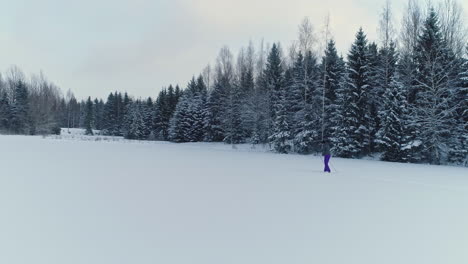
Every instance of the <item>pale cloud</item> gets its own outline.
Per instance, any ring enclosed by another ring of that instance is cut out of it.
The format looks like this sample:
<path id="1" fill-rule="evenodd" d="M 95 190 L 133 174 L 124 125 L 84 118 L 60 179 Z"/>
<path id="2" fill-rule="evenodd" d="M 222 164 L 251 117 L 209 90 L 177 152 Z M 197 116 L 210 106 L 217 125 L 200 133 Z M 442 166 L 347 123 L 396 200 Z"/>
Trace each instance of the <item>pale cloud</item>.
<path id="1" fill-rule="evenodd" d="M 156 96 L 161 87 L 177 83 L 183 86 L 208 63 L 214 61 L 219 49 L 226 44 L 235 52 L 251 40 L 258 43 L 263 37 L 269 43 L 280 41 L 285 48 L 296 38 L 297 27 L 304 16 L 309 16 L 319 33 L 326 14 L 330 12 L 332 31 L 340 51 L 345 55 L 358 29 L 362 26 L 371 40 L 376 40 L 378 19 L 384 0 L 351 0 L 347 1 L 333 0 L 322 1 L 316 0 L 241 0 L 233 1 L 211 0 L 98 0 L 65 1 L 59 0 L 19 0 L 11 1 L 0 10 L 0 69 L 4 70 L 12 64 L 17 64 L 28 73 L 42 71 L 65 90 L 72 89 L 81 99 L 88 95 L 104 97 L 111 91 L 126 91 L 137 96 Z M 394 0 L 394 13 L 401 13 L 406 0 Z M 395 16 L 396 22 L 401 18 Z"/>

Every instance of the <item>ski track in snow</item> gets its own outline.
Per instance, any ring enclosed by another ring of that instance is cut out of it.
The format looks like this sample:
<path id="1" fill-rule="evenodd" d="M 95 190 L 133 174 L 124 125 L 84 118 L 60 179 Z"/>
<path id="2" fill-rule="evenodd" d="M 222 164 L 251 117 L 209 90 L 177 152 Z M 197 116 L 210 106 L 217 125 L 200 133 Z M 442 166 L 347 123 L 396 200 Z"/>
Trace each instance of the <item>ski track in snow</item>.
<path id="1" fill-rule="evenodd" d="M 265 147 L 252 148 L 248 145 L 241 145 L 234 149 L 230 145 L 205 143 L 176 144 L 164 142 L 140 142 L 100 136 L 86 137 L 77 130 L 59 137 L 0 136 L 0 263 L 17 264 L 66 264 L 162 263 L 166 264 L 199 263 L 279 264 L 284 263 L 410 264 L 468 263 L 468 169 L 460 167 L 389 163 L 379 161 L 332 158 L 331 163 L 338 170 L 330 174 L 322 173 L 322 156 L 281 155 L 269 152 Z"/>

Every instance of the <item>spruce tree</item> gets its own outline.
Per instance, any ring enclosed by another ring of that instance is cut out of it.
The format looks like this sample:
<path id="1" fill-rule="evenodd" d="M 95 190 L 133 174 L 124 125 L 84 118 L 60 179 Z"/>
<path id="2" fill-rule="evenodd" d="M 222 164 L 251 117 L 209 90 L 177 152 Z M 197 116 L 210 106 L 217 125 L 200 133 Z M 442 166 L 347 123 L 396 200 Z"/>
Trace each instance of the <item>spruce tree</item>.
<path id="1" fill-rule="evenodd" d="M 11 105 L 11 117 L 10 126 L 12 131 L 17 134 L 21 134 L 28 133 L 29 124 L 30 120 L 29 105 L 29 94 L 28 89 L 26 83 L 22 80 L 20 80 L 15 83 L 13 101 Z"/>
<path id="2" fill-rule="evenodd" d="M 311 104 L 305 104 L 305 108 L 303 109 L 303 113 L 302 120 L 299 121 L 297 126 L 300 127 L 298 134 L 294 138 L 294 147 L 295 151 L 301 154 L 309 154 L 313 152 L 314 148 L 317 149 L 319 134 L 318 130 L 319 126 L 318 121 L 317 123 L 317 118 L 314 118 L 314 112 Z"/>
<path id="3" fill-rule="evenodd" d="M 184 93 L 184 94 L 180 99 L 177 105 L 173 116 L 170 121 L 169 133 L 169 137 L 171 141 L 180 143 L 185 142 L 191 142 L 190 133 L 191 127 L 191 123 L 190 119 L 192 118 L 190 114 L 189 103 L 189 98 L 188 93 Z"/>
<path id="4" fill-rule="evenodd" d="M 224 118 L 223 106 L 225 105 L 225 90 L 222 84 L 218 80 L 214 85 L 213 89 L 210 93 L 208 97 L 204 118 L 204 126 L 206 133 L 205 140 L 211 142 L 218 142 L 223 141 L 225 137 L 224 134 L 225 132 L 223 124 Z"/>
<path id="5" fill-rule="evenodd" d="M 194 119 L 193 117 L 192 132 L 193 133 L 192 140 L 194 142 L 199 142 L 204 140 L 206 135 L 205 125 L 206 107 L 207 102 L 208 98 L 208 90 L 206 85 L 201 75 L 197 78 L 196 87 L 197 87 L 196 91 L 197 91 L 192 100 L 191 109 L 189 110 L 193 113 Z"/>
<path id="6" fill-rule="evenodd" d="M 299 52 L 294 63 L 291 68 L 287 72 L 286 85 L 287 89 L 286 98 L 286 109 L 288 116 L 288 123 L 291 130 L 291 139 L 294 139 L 302 130 L 302 126 L 300 126 L 301 121 L 304 120 L 305 98 L 306 84 L 304 81 L 305 77 L 304 64 L 304 58 L 301 52 Z"/>
<path id="7" fill-rule="evenodd" d="M 369 67 L 367 45 L 367 39 L 361 28 L 356 35 L 356 39 L 352 46 L 348 56 L 348 62 L 347 73 L 344 84 L 340 88 L 339 102 L 340 106 L 338 120 L 339 126 L 335 132 L 335 151 L 340 155 L 344 157 L 357 157 L 369 153 L 370 143 L 370 131 L 369 127 L 370 123 L 370 110 L 368 101 L 369 89 Z"/>
<path id="8" fill-rule="evenodd" d="M 151 133 L 154 131 L 154 105 L 153 101 L 151 97 L 147 97 L 146 103 L 142 104 L 141 109 L 143 117 L 144 125 L 143 129 L 144 139 L 149 139 L 154 140 L 156 136 Z"/>
<path id="9" fill-rule="evenodd" d="M 105 104 L 103 112 L 103 133 L 107 135 L 114 135 L 114 125 L 117 119 L 117 113 L 116 113 L 114 105 L 116 104 L 115 101 L 115 97 L 113 93 L 110 93 Z"/>
<path id="10" fill-rule="evenodd" d="M 238 79 L 240 101 L 241 107 L 241 127 L 242 131 L 240 132 L 242 136 L 243 140 L 251 138 L 254 130 L 255 124 L 255 98 L 254 100 L 255 92 L 255 85 L 253 65 L 248 63 L 242 66 L 241 69 L 239 80 Z"/>
<path id="11" fill-rule="evenodd" d="M 322 84 L 325 90 L 324 94 L 325 96 L 325 109 L 323 119 L 323 129 L 324 139 L 328 139 L 332 136 L 334 128 L 338 125 L 332 120 L 336 119 L 338 106 L 337 103 L 337 92 L 342 81 L 345 70 L 345 64 L 342 58 L 338 56 L 334 40 L 330 40 L 325 51 L 325 55 L 322 60 L 322 64 L 321 68 L 323 69 L 322 76 L 323 83 Z"/>
<path id="12" fill-rule="evenodd" d="M 285 94 L 285 90 L 281 91 L 281 90 L 277 92 L 279 97 L 276 101 L 276 105 L 274 107 L 276 110 L 275 116 L 276 118 L 274 126 L 274 133 L 269 137 L 270 141 L 273 145 L 274 148 L 277 152 L 286 154 L 291 150 L 291 146 L 289 141 L 290 137 L 290 130 L 289 126 L 287 122 L 287 114 L 285 106 L 286 104 Z"/>
<path id="13" fill-rule="evenodd" d="M 337 124 L 333 131 L 331 140 L 333 144 L 332 151 L 337 156 L 346 158 L 357 157 L 361 150 L 361 142 L 359 142 L 356 133 L 359 123 L 357 122 L 358 104 L 357 105 L 358 94 L 349 85 L 349 74 L 345 74 L 337 92 L 337 108 L 336 115 L 333 119 L 333 123 Z"/>
<path id="14" fill-rule="evenodd" d="M 377 45 L 376 43 L 372 43 L 368 45 L 368 74 L 367 78 L 368 82 L 367 95 L 368 119 L 367 117 L 368 137 L 367 142 L 369 145 L 367 150 L 364 150 L 368 153 L 374 153 L 376 146 L 375 138 L 376 140 L 376 134 L 380 128 L 380 121 L 379 116 L 380 104 L 382 92 L 386 88 L 382 88 L 380 77 L 380 66 L 381 60 Z"/>
<path id="15" fill-rule="evenodd" d="M 321 78 L 320 77 L 320 70 L 315 55 L 310 51 L 308 51 L 304 59 L 305 71 L 305 86 L 306 90 L 304 96 L 303 120 L 298 120 L 301 131 L 302 134 L 306 133 L 315 135 L 314 138 L 311 138 L 306 142 L 301 143 L 317 148 L 320 134 L 324 120 L 323 119 L 323 86 L 320 85 Z"/>
<path id="16" fill-rule="evenodd" d="M 381 99 L 383 101 L 382 108 L 379 113 L 381 122 L 381 127 L 377 134 L 377 141 L 380 145 L 380 148 L 383 153 L 382 159 L 386 161 L 403 162 L 408 160 L 406 148 L 408 143 L 407 126 L 408 111 L 407 104 L 403 87 L 401 83 L 397 81 L 397 77 L 393 77 Z"/>
<path id="17" fill-rule="evenodd" d="M 168 140 L 168 132 L 170 116 L 170 110 L 168 94 L 168 90 L 164 89 L 160 91 L 155 103 L 154 118 L 155 129 L 154 133 L 156 138 L 159 140 Z M 174 91 L 171 85 L 169 91 Z"/>
<path id="18" fill-rule="evenodd" d="M 97 97 L 94 101 L 94 120 L 95 128 L 98 130 L 102 130 L 104 119 L 103 121 L 104 115 L 104 105 L 105 105 L 102 99 L 99 99 L 98 101 Z"/>
<path id="19" fill-rule="evenodd" d="M 241 88 L 238 84 L 231 87 L 227 103 L 226 119 L 227 125 L 226 125 L 224 142 L 231 144 L 237 144 L 242 143 L 244 139 L 243 135 L 242 118 L 242 107 Z"/>
<path id="20" fill-rule="evenodd" d="M 143 105 L 141 101 L 138 100 L 134 102 L 130 102 L 128 106 L 127 104 L 128 110 L 127 115 L 126 120 L 127 118 L 127 128 L 123 129 L 124 135 L 125 138 L 130 139 L 141 140 L 146 139 L 145 130 L 145 126 Z"/>
<path id="21" fill-rule="evenodd" d="M 455 115 L 457 120 L 452 139 L 450 143 L 449 162 L 456 164 L 460 164 L 464 166 L 468 166 L 468 56 L 462 60 L 459 76 L 459 82 L 456 93 L 456 106 Z M 466 51 L 468 55 L 468 45 Z"/>
<path id="22" fill-rule="evenodd" d="M 421 154 L 422 160 L 432 163 L 439 164 L 447 159 L 447 150 L 450 146 L 450 140 L 454 135 L 454 129 L 457 123 L 456 116 L 456 91 L 458 71 L 460 69 L 456 59 L 444 40 L 441 34 L 437 14 L 432 8 L 423 26 L 422 34 L 419 38 L 416 49 L 417 55 L 417 67 L 415 103 L 412 106 L 412 126 L 415 132 L 415 140 L 421 142 L 423 147 Z"/>
<path id="23" fill-rule="evenodd" d="M 93 107 L 93 103 L 90 96 L 87 100 L 86 102 L 85 115 L 84 125 L 85 127 L 85 134 L 88 135 L 93 135 L 93 129 L 92 131 L 93 123 L 93 118 L 94 114 Z"/>
<path id="24" fill-rule="evenodd" d="M 10 128 L 11 112 L 11 107 L 9 102 L 8 97 L 6 92 L 3 92 L 0 96 L 0 131 L 8 131 Z"/>
<path id="25" fill-rule="evenodd" d="M 282 63 L 281 54 L 280 49 L 278 44 L 274 43 L 268 56 L 265 69 L 263 75 L 264 80 L 265 90 L 266 109 L 263 109 L 266 111 L 267 125 L 267 132 L 270 136 L 273 132 L 274 126 L 274 122 L 276 122 L 276 114 L 279 110 L 274 108 L 279 105 L 280 96 L 280 92 L 284 84 L 284 71 Z"/>

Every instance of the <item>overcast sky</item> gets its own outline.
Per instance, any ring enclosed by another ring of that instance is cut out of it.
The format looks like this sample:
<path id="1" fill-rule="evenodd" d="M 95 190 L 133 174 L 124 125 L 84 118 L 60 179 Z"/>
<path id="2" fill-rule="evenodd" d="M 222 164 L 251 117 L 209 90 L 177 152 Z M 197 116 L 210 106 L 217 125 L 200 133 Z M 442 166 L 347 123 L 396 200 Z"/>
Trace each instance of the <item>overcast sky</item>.
<path id="1" fill-rule="evenodd" d="M 298 25 L 304 16 L 309 16 L 318 32 L 326 14 L 330 12 L 332 31 L 340 52 L 346 53 L 358 28 L 362 25 L 370 40 L 377 40 L 377 25 L 384 0 L 183 0 L 83 0 L 77 1 L 55 0 L 0 0 L 0 69 L 3 73 L 9 66 L 15 64 L 28 74 L 43 71 L 47 77 L 65 91 L 71 89 L 79 99 L 89 95 L 96 97 L 106 97 L 110 91 L 125 91 L 137 96 L 156 96 L 159 90 L 170 83 L 185 86 L 192 75 L 199 73 L 204 66 L 214 61 L 219 50 L 224 45 L 228 45 L 234 53 L 251 40 L 257 45 L 262 38 L 267 42 L 280 41 L 285 48 L 296 38 Z M 407 0 L 394 0 L 392 4 L 397 23 Z M 461 0 L 464 10 L 468 9 L 468 0 Z"/>

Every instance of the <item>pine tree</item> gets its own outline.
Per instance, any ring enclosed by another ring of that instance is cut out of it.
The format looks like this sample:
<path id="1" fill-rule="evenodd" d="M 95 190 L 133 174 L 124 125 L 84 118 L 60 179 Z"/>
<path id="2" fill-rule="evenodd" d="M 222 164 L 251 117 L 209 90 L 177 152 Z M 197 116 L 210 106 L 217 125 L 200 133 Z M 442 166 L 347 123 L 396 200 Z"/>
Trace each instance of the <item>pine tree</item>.
<path id="1" fill-rule="evenodd" d="M 386 90 L 380 86 L 382 86 L 380 78 L 380 66 L 381 60 L 377 45 L 376 43 L 372 43 L 368 45 L 368 73 L 367 77 L 368 83 L 367 93 L 368 115 L 367 121 L 368 133 L 368 137 L 367 142 L 369 145 L 367 150 L 364 150 L 368 153 L 374 153 L 376 146 L 375 138 L 376 140 L 376 134 L 380 128 L 380 121 L 379 117 L 380 103 L 382 94 L 382 90 Z"/>
<path id="2" fill-rule="evenodd" d="M 11 107 L 9 102 L 7 93 L 3 92 L 0 96 L 0 131 L 8 131 L 10 128 L 11 112 Z"/>
<path id="3" fill-rule="evenodd" d="M 303 110 L 304 114 L 303 119 L 299 122 L 298 127 L 300 127 L 299 133 L 294 137 L 294 145 L 295 151 L 301 154 L 308 154 L 312 153 L 314 149 L 318 144 L 317 140 L 319 136 L 318 130 L 319 124 L 318 126 L 317 118 L 314 118 L 314 112 L 311 104 L 306 104 Z"/>
<path id="4" fill-rule="evenodd" d="M 396 72 L 397 72 L 397 68 L 398 54 L 396 50 L 396 45 L 392 40 L 387 47 L 382 47 L 379 51 L 379 61 L 377 67 L 377 89 L 376 95 L 379 99 L 385 92 L 392 82 Z M 398 79 L 402 79 L 400 74 Z M 405 96 L 406 98 L 406 94 L 402 94 Z M 400 83 L 403 85 L 405 83 Z"/>
<path id="5" fill-rule="evenodd" d="M 331 140 L 333 144 L 332 152 L 337 156 L 346 158 L 357 157 L 361 150 L 361 145 L 356 136 L 356 132 L 358 128 L 357 115 L 359 109 L 357 103 L 358 94 L 349 86 L 349 75 L 346 74 L 337 91 L 337 108 L 336 115 L 333 122 L 337 124 L 333 131 Z"/>
<path id="6" fill-rule="evenodd" d="M 115 101 L 115 97 L 113 93 L 110 93 L 105 104 L 103 112 L 103 133 L 107 135 L 114 135 L 115 133 L 114 129 L 114 125 L 117 121 L 117 114 L 115 110 L 115 106 L 116 102 Z"/>
<path id="7" fill-rule="evenodd" d="M 226 120 L 227 124 L 226 126 L 224 142 L 231 144 L 235 144 L 242 143 L 244 138 L 243 136 L 242 117 L 242 111 L 241 88 L 239 85 L 235 85 L 230 89 L 230 93 L 227 101 L 228 107 L 226 113 Z"/>
<path id="8" fill-rule="evenodd" d="M 255 98 L 254 100 L 255 92 L 255 82 L 254 77 L 253 62 L 248 62 L 242 65 L 239 79 L 238 81 L 240 101 L 241 110 L 241 127 L 242 131 L 240 132 L 243 141 L 246 139 L 251 138 L 255 127 Z"/>
<path id="9" fill-rule="evenodd" d="M 206 108 L 208 93 L 207 87 L 204 82 L 203 78 L 201 75 L 197 78 L 196 87 L 197 87 L 196 91 L 197 91 L 193 98 L 190 110 L 193 114 L 192 133 L 192 142 L 199 142 L 204 140 L 206 135 L 205 124 Z"/>
<path id="10" fill-rule="evenodd" d="M 224 134 L 225 132 L 223 124 L 223 107 L 225 104 L 225 92 L 224 88 L 221 83 L 217 81 L 214 85 L 213 89 L 209 94 L 204 117 L 204 126 L 206 133 L 205 140 L 211 142 L 220 142 L 225 138 Z"/>
<path id="11" fill-rule="evenodd" d="M 114 104 L 116 115 L 116 120 L 113 126 L 114 135 L 117 136 L 122 136 L 122 128 L 123 120 L 125 115 L 126 103 L 128 103 L 129 102 L 124 102 L 124 98 L 120 92 L 119 93 L 115 92 L 115 106 Z"/>
<path id="12" fill-rule="evenodd" d="M 421 142 L 423 147 L 421 155 L 422 159 L 432 163 L 439 164 L 444 161 L 447 157 L 450 140 L 453 136 L 453 130 L 456 126 L 456 106 L 454 106 L 457 82 L 457 78 L 459 67 L 456 59 L 444 41 L 441 34 L 437 14 L 432 8 L 424 24 L 422 34 L 419 39 L 416 47 L 417 57 L 417 69 L 415 103 L 412 107 L 412 126 L 415 132 L 416 140 Z"/>
<path id="13" fill-rule="evenodd" d="M 102 99 L 99 99 L 98 101 L 97 97 L 94 101 L 94 115 L 93 119 L 94 121 L 94 125 L 97 130 L 102 130 L 103 125 L 104 103 Z"/>
<path id="14" fill-rule="evenodd" d="M 193 77 L 189 83 L 185 92 L 185 98 L 187 106 L 187 114 L 185 122 L 187 123 L 188 129 L 186 132 L 186 141 L 193 142 L 198 142 L 203 140 L 205 132 L 204 125 L 204 114 L 206 99 L 207 89 L 205 85 L 201 76 L 197 80 Z"/>
<path id="15" fill-rule="evenodd" d="M 304 82 L 306 73 L 304 70 L 304 58 L 301 52 L 299 52 L 293 65 L 291 69 L 288 71 L 291 79 L 287 84 L 286 103 L 286 107 L 288 114 L 288 124 L 290 125 L 291 133 L 292 138 L 296 137 L 301 132 L 303 128 L 300 124 L 304 119 L 306 103 L 305 97 L 305 93 L 307 89 L 307 84 L 308 83 Z"/>
<path id="16" fill-rule="evenodd" d="M 456 107 L 455 114 L 457 122 L 456 123 L 456 128 L 454 129 L 452 139 L 450 143 L 449 162 L 466 166 L 468 166 L 468 57 L 460 60 L 462 60 L 459 76 L 459 82 L 456 93 Z M 468 56 L 468 45 L 466 51 Z"/>
<path id="17" fill-rule="evenodd" d="M 382 109 L 379 113 L 381 122 L 381 127 L 377 134 L 377 141 L 380 145 L 380 149 L 383 151 L 382 159 L 386 161 L 403 162 L 408 160 L 406 148 L 408 143 L 407 126 L 408 110 L 405 95 L 402 84 L 398 82 L 396 77 L 393 77 L 381 100 L 383 101 Z"/>
<path id="18" fill-rule="evenodd" d="M 191 140 L 190 136 L 191 124 L 190 119 L 191 119 L 189 107 L 189 98 L 188 93 L 184 93 L 184 94 L 180 99 L 177 105 L 173 116 L 170 121 L 169 133 L 169 137 L 171 141 L 180 143 L 185 142 L 190 142 Z"/>
<path id="19" fill-rule="evenodd" d="M 138 100 L 132 103 L 130 102 L 128 106 L 128 110 L 126 118 L 126 126 L 128 127 L 123 129 L 124 137 L 128 139 L 134 139 L 139 140 L 146 139 L 145 130 L 144 114 L 143 105 L 141 101 Z"/>
<path id="20" fill-rule="evenodd" d="M 269 136 L 273 133 L 274 125 L 274 120 L 276 123 L 276 114 L 279 110 L 274 108 L 279 105 L 280 95 L 280 91 L 284 85 L 284 72 L 279 45 L 275 43 L 272 47 L 267 59 L 266 66 L 263 75 L 265 87 L 265 92 L 267 103 L 265 104 L 267 108 L 263 110 L 267 111 L 266 112 L 267 124 L 267 132 Z"/>
<path id="21" fill-rule="evenodd" d="M 87 135 L 93 135 L 93 129 L 92 131 L 93 123 L 93 115 L 94 117 L 93 103 L 90 96 L 89 96 L 86 102 L 85 114 L 85 118 L 84 125 L 86 130 L 85 133 Z"/>
<path id="22" fill-rule="evenodd" d="M 322 60 L 322 64 L 321 68 L 323 69 L 322 78 L 323 82 L 322 85 L 326 91 L 324 92 L 325 98 L 325 107 L 323 115 L 323 129 L 324 129 L 323 133 L 324 139 L 330 138 L 332 136 L 334 128 L 338 125 L 333 120 L 336 119 L 338 106 L 337 103 L 337 92 L 342 81 L 345 70 L 345 64 L 342 58 L 338 56 L 335 43 L 332 39 L 328 44 L 325 51 L 325 55 Z"/>
<path id="23" fill-rule="evenodd" d="M 157 140 L 168 140 L 168 132 L 169 122 L 167 117 L 169 116 L 169 102 L 166 88 L 160 91 L 155 103 L 154 117 L 153 121 L 155 125 L 155 129 L 154 134 Z"/>
<path id="24" fill-rule="evenodd" d="M 370 128 L 369 130 L 370 119 L 368 98 L 369 92 L 369 82 L 368 78 L 369 72 L 369 67 L 367 45 L 367 39 L 361 28 L 356 35 L 356 39 L 352 46 L 348 56 L 348 60 L 347 75 L 344 83 L 340 89 L 339 101 L 340 107 L 338 115 L 338 123 L 340 124 L 334 136 L 335 152 L 344 157 L 357 157 L 369 153 L 370 141 Z"/>
<path id="25" fill-rule="evenodd" d="M 278 91 L 279 99 L 274 101 L 277 103 L 274 107 L 276 110 L 275 118 L 276 117 L 274 128 L 274 133 L 270 137 L 270 142 L 273 144 L 274 148 L 277 152 L 286 154 L 290 151 L 291 147 L 289 140 L 290 138 L 290 130 L 289 126 L 287 122 L 287 113 L 285 107 L 286 103 L 285 94 L 285 90 L 281 91 Z"/>
<path id="26" fill-rule="evenodd" d="M 152 133 L 154 130 L 154 105 L 153 101 L 151 97 L 148 97 L 145 104 L 142 104 L 141 109 L 143 117 L 144 124 L 143 131 L 144 136 L 143 139 L 150 139 L 154 141 L 155 137 Z"/>
<path id="27" fill-rule="evenodd" d="M 13 132 L 17 134 L 21 134 L 28 133 L 29 124 L 30 120 L 29 111 L 29 94 L 27 86 L 25 82 L 20 80 L 15 83 L 13 101 L 11 105 L 11 117 L 10 126 Z"/>
<path id="28" fill-rule="evenodd" d="M 287 111 L 290 113 L 288 123 L 290 130 L 291 137 L 295 151 L 304 154 L 311 153 L 314 148 L 317 144 L 320 128 L 320 124 L 322 121 L 322 110 L 323 88 L 319 88 L 320 75 L 315 56 L 309 51 L 303 59 L 301 53 L 299 53 L 291 70 L 291 79 L 287 94 Z"/>

